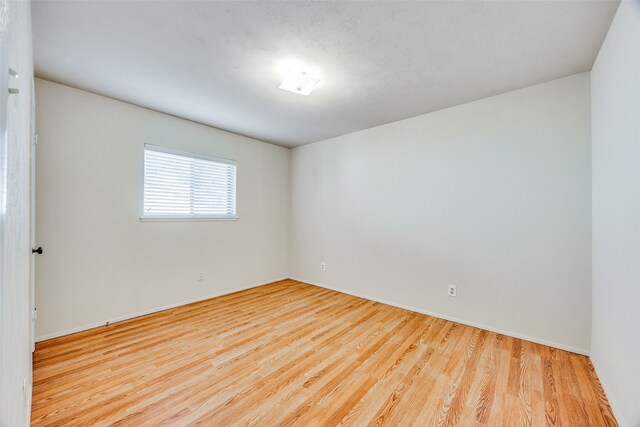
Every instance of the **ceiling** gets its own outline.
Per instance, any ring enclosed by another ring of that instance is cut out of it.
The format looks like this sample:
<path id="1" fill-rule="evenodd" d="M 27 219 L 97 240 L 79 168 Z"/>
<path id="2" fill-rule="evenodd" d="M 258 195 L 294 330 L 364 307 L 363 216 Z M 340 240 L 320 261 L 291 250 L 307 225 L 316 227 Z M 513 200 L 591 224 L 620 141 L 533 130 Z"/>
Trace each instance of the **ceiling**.
<path id="1" fill-rule="evenodd" d="M 278 2 L 222 1 L 36 1 L 32 4 L 36 76 L 283 146 L 296 146 L 364 129 L 581 72 L 590 70 L 617 8 L 618 1 L 425 1 L 329 2 L 290 1 Z M 323 79 L 309 97 L 280 90 L 283 61 L 300 60 Z"/>

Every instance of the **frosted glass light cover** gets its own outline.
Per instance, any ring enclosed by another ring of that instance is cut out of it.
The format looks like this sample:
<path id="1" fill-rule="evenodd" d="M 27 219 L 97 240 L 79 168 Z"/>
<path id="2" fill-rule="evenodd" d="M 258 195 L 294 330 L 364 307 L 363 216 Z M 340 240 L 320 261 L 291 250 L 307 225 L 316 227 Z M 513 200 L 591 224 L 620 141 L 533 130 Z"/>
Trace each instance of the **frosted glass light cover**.
<path id="1" fill-rule="evenodd" d="M 316 87 L 320 80 L 319 78 L 311 76 L 304 71 L 290 70 L 286 73 L 282 83 L 278 88 L 302 95 L 309 95 L 314 88 Z"/>

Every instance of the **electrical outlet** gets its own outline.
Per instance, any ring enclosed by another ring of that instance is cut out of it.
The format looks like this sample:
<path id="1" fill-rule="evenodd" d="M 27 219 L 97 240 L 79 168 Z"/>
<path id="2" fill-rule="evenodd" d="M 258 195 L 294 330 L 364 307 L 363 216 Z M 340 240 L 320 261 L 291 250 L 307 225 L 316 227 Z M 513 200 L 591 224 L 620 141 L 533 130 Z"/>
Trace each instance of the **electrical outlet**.
<path id="1" fill-rule="evenodd" d="M 198 271 L 197 280 L 199 281 L 203 281 L 204 279 L 204 272 L 200 271 L 199 273 Z"/>
<path id="2" fill-rule="evenodd" d="M 451 297 L 457 297 L 457 286 L 455 285 L 449 284 L 448 287 L 448 296 Z"/>
<path id="3" fill-rule="evenodd" d="M 323 261 L 320 265 L 320 269 L 321 271 L 325 271 L 326 270 L 326 266 L 324 262 Z"/>

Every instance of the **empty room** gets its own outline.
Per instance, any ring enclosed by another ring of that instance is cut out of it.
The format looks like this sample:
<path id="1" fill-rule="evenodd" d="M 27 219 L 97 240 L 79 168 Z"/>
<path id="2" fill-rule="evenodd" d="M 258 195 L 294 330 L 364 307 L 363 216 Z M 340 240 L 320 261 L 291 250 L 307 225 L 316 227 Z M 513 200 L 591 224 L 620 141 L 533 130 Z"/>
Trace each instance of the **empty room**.
<path id="1" fill-rule="evenodd" d="M 236 1 L 140 0 L 0 0 L 0 427 L 107 426 L 609 426 L 640 427 L 640 0 Z"/>

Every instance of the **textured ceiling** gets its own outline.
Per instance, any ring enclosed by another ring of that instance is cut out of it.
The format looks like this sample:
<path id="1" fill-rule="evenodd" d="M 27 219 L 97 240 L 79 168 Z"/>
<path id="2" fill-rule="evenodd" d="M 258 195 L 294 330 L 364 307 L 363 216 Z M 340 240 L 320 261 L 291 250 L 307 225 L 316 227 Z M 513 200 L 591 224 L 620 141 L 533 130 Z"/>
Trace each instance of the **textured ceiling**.
<path id="1" fill-rule="evenodd" d="M 112 1 L 36 1 L 32 5 L 36 72 L 37 76 L 283 146 L 296 146 L 387 123 L 561 77 L 590 70 L 619 3 L 615 1 L 468 1 L 382 2 Z M 282 79 L 279 66 L 290 58 L 304 62 L 319 73 L 323 80 L 308 98 L 278 89 Z"/>

